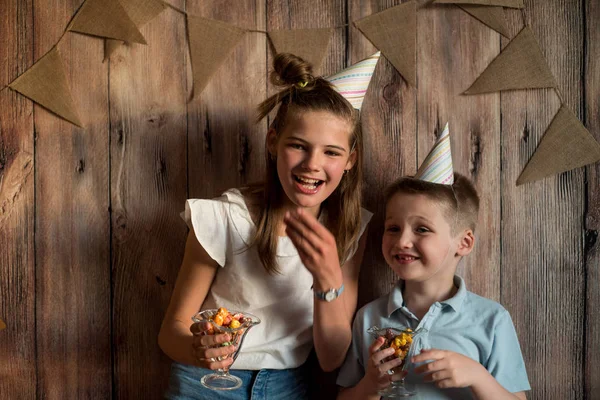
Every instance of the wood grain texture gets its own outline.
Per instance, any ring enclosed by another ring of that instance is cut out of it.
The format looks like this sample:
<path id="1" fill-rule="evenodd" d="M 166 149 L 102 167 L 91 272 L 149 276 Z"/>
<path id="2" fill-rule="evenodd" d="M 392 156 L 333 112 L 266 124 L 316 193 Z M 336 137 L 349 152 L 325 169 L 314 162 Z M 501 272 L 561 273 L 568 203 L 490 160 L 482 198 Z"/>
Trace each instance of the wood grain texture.
<path id="1" fill-rule="evenodd" d="M 373 212 L 374 216 L 369 226 L 368 242 L 360 275 L 359 307 L 389 291 L 396 281 L 395 276 L 384 260 L 381 251 L 381 243 L 385 205 L 381 199 L 385 187 L 399 176 L 416 173 L 416 144 L 417 122 L 416 88 L 409 86 L 388 60 L 382 55 L 377 65 L 361 110 L 361 114 L 364 142 L 364 164 L 365 177 L 363 189 L 364 207 Z M 349 25 L 348 65 L 357 62 L 378 51 L 355 26 Z M 350 22 L 403 3 L 400 1 L 349 1 L 349 18 Z M 421 17 L 417 13 L 417 21 Z"/>
<path id="2" fill-rule="evenodd" d="M 37 395 L 36 386 L 35 292 L 34 222 L 35 214 L 33 164 L 34 142 L 33 105 L 31 101 L 11 90 L 0 91 L 0 317 L 8 327 L 0 332 L 0 392 L 3 397 L 14 399 L 23 398 L 32 399 Z M 0 15 L 7 17 L 0 26 L 0 84 L 0 89 L 15 79 L 33 64 L 33 16 L 32 1 L 13 0 L 0 2 Z"/>
<path id="3" fill-rule="evenodd" d="M 79 109 L 87 111 L 82 118 L 85 129 L 75 127 L 38 106 L 35 107 L 36 147 L 36 200 L 36 321 L 38 381 L 39 396 L 43 398 L 82 398 L 111 399 L 110 315 L 109 234 L 108 203 L 108 151 L 106 129 L 108 124 L 107 67 L 101 63 L 103 52 L 103 41 L 78 34 L 67 34 L 59 44 L 58 49 L 65 62 L 65 71 L 75 103 Z M 34 59 L 39 59 L 59 40 L 66 25 L 81 2 L 48 1 L 34 2 Z"/>
<path id="4" fill-rule="evenodd" d="M 189 140 L 188 144 L 189 160 L 189 197 L 209 198 L 219 195 L 226 189 L 261 180 L 264 174 L 264 140 L 266 132 L 266 122 L 256 123 L 256 106 L 266 98 L 266 34 L 257 32 L 248 32 L 242 39 L 216 72 L 200 96 L 195 101 L 188 103 Z M 197 15 L 222 21 L 248 30 L 265 30 L 265 5 L 263 0 L 246 0 L 233 3 L 221 0 L 213 0 L 189 4 L 188 12 Z M 178 206 L 183 211 L 183 202 Z"/>
<path id="5" fill-rule="evenodd" d="M 560 104 L 555 91 L 546 90 L 503 92 L 501 96 L 502 117 L 502 232 L 501 301 L 510 312 L 519 336 L 532 389 L 529 399 L 583 399 L 583 381 L 584 289 L 582 218 L 584 211 L 584 169 L 578 169 L 516 188 L 516 179 L 535 149 Z M 551 0 L 546 2 L 526 1 L 526 21 L 533 31 L 563 94 L 566 105 L 581 117 L 582 19 L 581 2 Z M 516 12 L 509 15 L 510 30 L 515 33 L 523 27 L 521 14 Z"/>
<path id="6" fill-rule="evenodd" d="M 264 140 L 269 121 L 254 124 L 255 107 L 275 90 L 267 80 L 272 60 L 264 33 L 247 33 L 196 100 L 190 101 L 193 90 L 184 16 L 169 8 L 141 29 L 149 44 L 122 46 L 104 64 L 102 40 L 70 32 L 58 46 L 85 130 L 73 126 L 11 90 L 0 91 L 0 316 L 8 328 L 0 332 L 0 398 L 14 399 L 161 399 L 168 379 L 170 360 L 158 348 L 157 335 L 183 255 L 186 227 L 178 215 L 187 197 L 214 197 L 225 189 L 264 179 Z M 514 184 L 560 105 L 558 97 L 552 90 L 513 91 L 475 96 L 460 96 L 509 41 L 453 5 L 433 5 L 431 0 L 420 0 L 417 16 L 417 88 L 409 86 L 383 56 L 377 66 L 361 113 L 365 144 L 365 208 L 375 212 L 360 278 L 359 306 L 387 292 L 396 280 L 380 254 L 384 205 L 381 199 L 383 188 L 398 176 L 414 174 L 446 121 L 450 122 L 455 169 L 473 178 L 482 197 L 477 248 L 460 268 L 470 290 L 501 302 L 510 312 L 517 329 L 532 388 L 529 400 L 595 399 L 600 389 L 600 306 L 600 242 L 600 165 L 592 165 L 518 187 Z M 526 0 L 525 13 L 560 88 L 565 103 L 600 141 L 600 70 L 596 64 L 600 53 L 600 6 L 596 0 Z M 174 5 L 191 13 L 256 30 L 337 27 L 320 72 L 329 75 L 376 52 L 375 48 L 350 22 L 405 2 L 400 0 L 282 0 L 198 1 L 168 0 Z M 82 0 L 8 0 L 0 2 L 0 86 L 9 83 L 53 47 Z M 335 376 L 316 373 L 312 399 L 333 398 Z M 512 38 L 523 26 L 521 10 L 505 9 Z"/>
<path id="7" fill-rule="evenodd" d="M 598 237 L 600 230 L 600 163 L 586 167 L 587 194 L 585 216 L 583 224 L 584 234 L 584 258 L 586 288 L 585 297 L 585 351 L 584 355 L 585 365 L 585 399 L 595 399 L 600 391 L 600 326 L 600 256 L 600 241 Z M 594 137 L 600 141 L 600 69 L 597 61 L 600 54 L 600 26 L 597 22 L 600 18 L 600 2 L 593 0 L 586 0 L 585 5 L 584 37 L 583 86 L 585 91 L 584 96 L 583 122 Z"/>
<path id="8" fill-rule="evenodd" d="M 109 89 L 111 130 L 110 135 L 110 160 L 112 223 L 112 265 L 113 321 L 114 389 L 115 397 L 121 399 L 149 398 L 154 399 L 162 398 L 168 381 L 170 361 L 157 347 L 157 337 L 182 258 L 187 228 L 178 215 L 187 195 L 187 132 L 186 101 L 188 89 L 186 66 L 188 50 L 183 15 L 168 8 L 140 30 L 148 42 L 148 46 L 140 45 L 122 46 L 111 56 Z M 171 3 L 182 8 L 184 1 Z"/>
<path id="9" fill-rule="evenodd" d="M 418 53 L 419 86 L 418 91 L 418 155 L 419 165 L 423 162 L 445 125 L 449 124 L 454 170 L 472 180 L 480 196 L 479 222 L 476 231 L 477 242 L 474 251 L 461 262 L 458 272 L 465 280 L 470 291 L 498 301 L 500 297 L 500 138 L 500 94 L 468 96 L 462 94 L 500 51 L 500 35 L 454 5 L 427 4 L 419 8 Z"/>

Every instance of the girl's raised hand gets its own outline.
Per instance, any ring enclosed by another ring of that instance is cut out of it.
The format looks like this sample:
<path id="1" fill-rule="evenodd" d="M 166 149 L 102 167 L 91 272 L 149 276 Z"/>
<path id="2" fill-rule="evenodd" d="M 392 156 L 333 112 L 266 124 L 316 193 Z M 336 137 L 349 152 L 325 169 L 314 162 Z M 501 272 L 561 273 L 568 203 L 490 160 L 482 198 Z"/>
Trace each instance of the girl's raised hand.
<path id="1" fill-rule="evenodd" d="M 420 354 L 412 358 L 412 362 L 416 364 L 421 362 L 430 361 L 426 364 L 422 365 L 415 369 L 415 373 L 425 374 L 424 380 L 430 382 L 434 382 L 437 387 L 442 388 L 462 388 L 472 386 L 482 379 L 480 378 L 488 373 L 484 367 L 476 361 L 466 356 L 452 351 L 433 349 L 423 349 Z"/>
<path id="2" fill-rule="evenodd" d="M 235 352 L 236 348 L 232 345 L 226 346 L 219 346 L 231 340 L 229 334 L 219 334 L 215 335 L 209 333 L 211 327 L 209 323 L 204 321 L 192 324 L 189 330 L 193 333 L 192 353 L 196 362 L 196 366 L 213 370 L 221 369 L 225 369 L 230 366 L 233 362 L 231 355 Z"/>
<path id="3" fill-rule="evenodd" d="M 383 360 L 393 355 L 394 353 L 394 349 L 390 348 L 379 350 L 384 343 L 384 338 L 378 337 L 371 345 L 369 349 L 370 357 L 367 363 L 364 379 L 370 393 L 375 394 L 379 390 L 384 389 L 389 386 L 391 382 L 402 379 L 407 373 L 403 371 L 395 372 L 392 376 L 387 372 L 402 365 L 402 359 L 396 358 L 382 363 Z"/>
<path id="4" fill-rule="evenodd" d="M 286 226 L 286 233 L 297 249 L 302 262 L 315 278 L 315 285 L 317 290 L 325 290 L 334 287 L 339 287 L 343 279 L 339 262 L 339 258 L 335 239 L 331 232 L 320 223 L 315 217 L 305 210 L 300 208 L 291 212 L 286 212 L 284 219 Z"/>

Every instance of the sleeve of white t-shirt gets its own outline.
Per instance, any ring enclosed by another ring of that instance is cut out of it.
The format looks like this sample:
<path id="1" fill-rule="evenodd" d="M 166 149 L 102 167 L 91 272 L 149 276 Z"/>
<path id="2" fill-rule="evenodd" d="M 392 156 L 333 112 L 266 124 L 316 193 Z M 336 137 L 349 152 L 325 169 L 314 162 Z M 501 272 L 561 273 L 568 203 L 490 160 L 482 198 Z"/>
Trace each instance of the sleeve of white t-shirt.
<path id="1" fill-rule="evenodd" d="M 494 340 L 490 356 L 487 364 L 487 368 L 491 375 L 507 390 L 512 393 L 530 390 L 531 388 L 528 379 L 523 358 L 518 339 L 513 323 L 508 311 L 504 309 L 494 328 Z"/>
<path id="2" fill-rule="evenodd" d="M 212 200 L 196 199 L 190 199 L 185 202 L 185 211 L 180 214 L 188 226 L 194 233 L 199 242 L 210 257 L 214 260 L 222 267 L 225 266 L 228 241 L 228 232 L 229 228 L 228 217 L 228 205 L 226 195 Z"/>

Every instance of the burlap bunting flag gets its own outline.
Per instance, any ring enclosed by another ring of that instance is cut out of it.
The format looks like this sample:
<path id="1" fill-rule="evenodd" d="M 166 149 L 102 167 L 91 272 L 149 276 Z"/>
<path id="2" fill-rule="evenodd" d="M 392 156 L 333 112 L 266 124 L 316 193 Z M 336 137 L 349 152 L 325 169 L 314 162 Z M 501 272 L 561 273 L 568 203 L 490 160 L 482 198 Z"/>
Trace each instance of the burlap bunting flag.
<path id="1" fill-rule="evenodd" d="M 294 54 L 313 64 L 313 70 L 317 75 L 328 48 L 329 42 L 334 30 L 331 28 L 324 28 L 321 29 L 278 30 L 267 32 L 275 48 L 276 53 L 283 53 L 285 52 Z"/>
<path id="2" fill-rule="evenodd" d="M 127 14 L 125 10 L 118 0 L 86 0 L 73 19 L 67 30 L 90 35 L 121 40 L 127 42 L 134 42 L 146 44 L 144 37 L 139 31 L 134 23 Z"/>
<path id="3" fill-rule="evenodd" d="M 570 110 L 563 106 L 559 110 L 541 140 L 535 152 L 517 180 L 517 185 L 519 185 L 600 161 L 600 145 L 591 134 Z"/>
<path id="4" fill-rule="evenodd" d="M 162 1 L 156 0 L 120 0 L 121 3 L 127 14 L 138 29 L 154 18 L 164 10 L 167 6 Z M 105 59 L 109 58 L 112 53 L 121 45 L 125 42 L 111 39 L 106 39 L 105 48 Z"/>
<path id="5" fill-rule="evenodd" d="M 62 60 L 56 48 L 53 48 L 24 73 L 8 85 L 9 87 L 18 92 L 70 122 L 81 127 L 82 125 L 76 112 L 73 99 L 67 81 Z"/>
<path id="6" fill-rule="evenodd" d="M 435 0 L 435 3 L 442 4 L 469 4 L 478 5 L 495 6 L 499 6 L 511 8 L 524 8 L 524 4 L 523 0 Z"/>
<path id="7" fill-rule="evenodd" d="M 356 26 L 381 52 L 394 66 L 406 81 L 412 86 L 416 86 L 416 5 L 415 1 L 411 1 L 364 18 L 354 22 Z"/>
<path id="8" fill-rule="evenodd" d="M 542 88 L 549 88 L 558 86 L 545 60 L 542 52 L 530 28 L 525 27 L 489 65 L 464 94 L 472 94 L 487 93 L 506 90 Z"/>
<path id="9" fill-rule="evenodd" d="M 459 7 L 492 29 L 501 34 L 509 39 L 510 35 L 506 24 L 506 20 L 503 8 L 498 6 L 465 5 L 459 5 Z"/>
<path id="10" fill-rule="evenodd" d="M 226 23 L 197 16 L 187 15 L 188 20 L 189 38 L 194 88 L 194 96 L 200 93 L 205 87 L 213 73 L 214 73 L 240 40 L 246 31 Z"/>

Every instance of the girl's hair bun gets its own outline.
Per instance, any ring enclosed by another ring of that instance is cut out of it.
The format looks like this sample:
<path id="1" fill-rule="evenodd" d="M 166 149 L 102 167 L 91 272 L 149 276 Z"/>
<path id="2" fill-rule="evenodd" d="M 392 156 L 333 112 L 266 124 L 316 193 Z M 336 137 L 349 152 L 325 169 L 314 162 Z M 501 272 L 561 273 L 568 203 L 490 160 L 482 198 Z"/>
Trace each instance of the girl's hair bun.
<path id="1" fill-rule="evenodd" d="M 275 56 L 273 63 L 274 70 L 271 72 L 270 79 L 273 84 L 277 86 L 294 86 L 302 88 L 314 81 L 312 68 L 311 64 L 303 59 L 291 53 L 280 53 Z"/>

